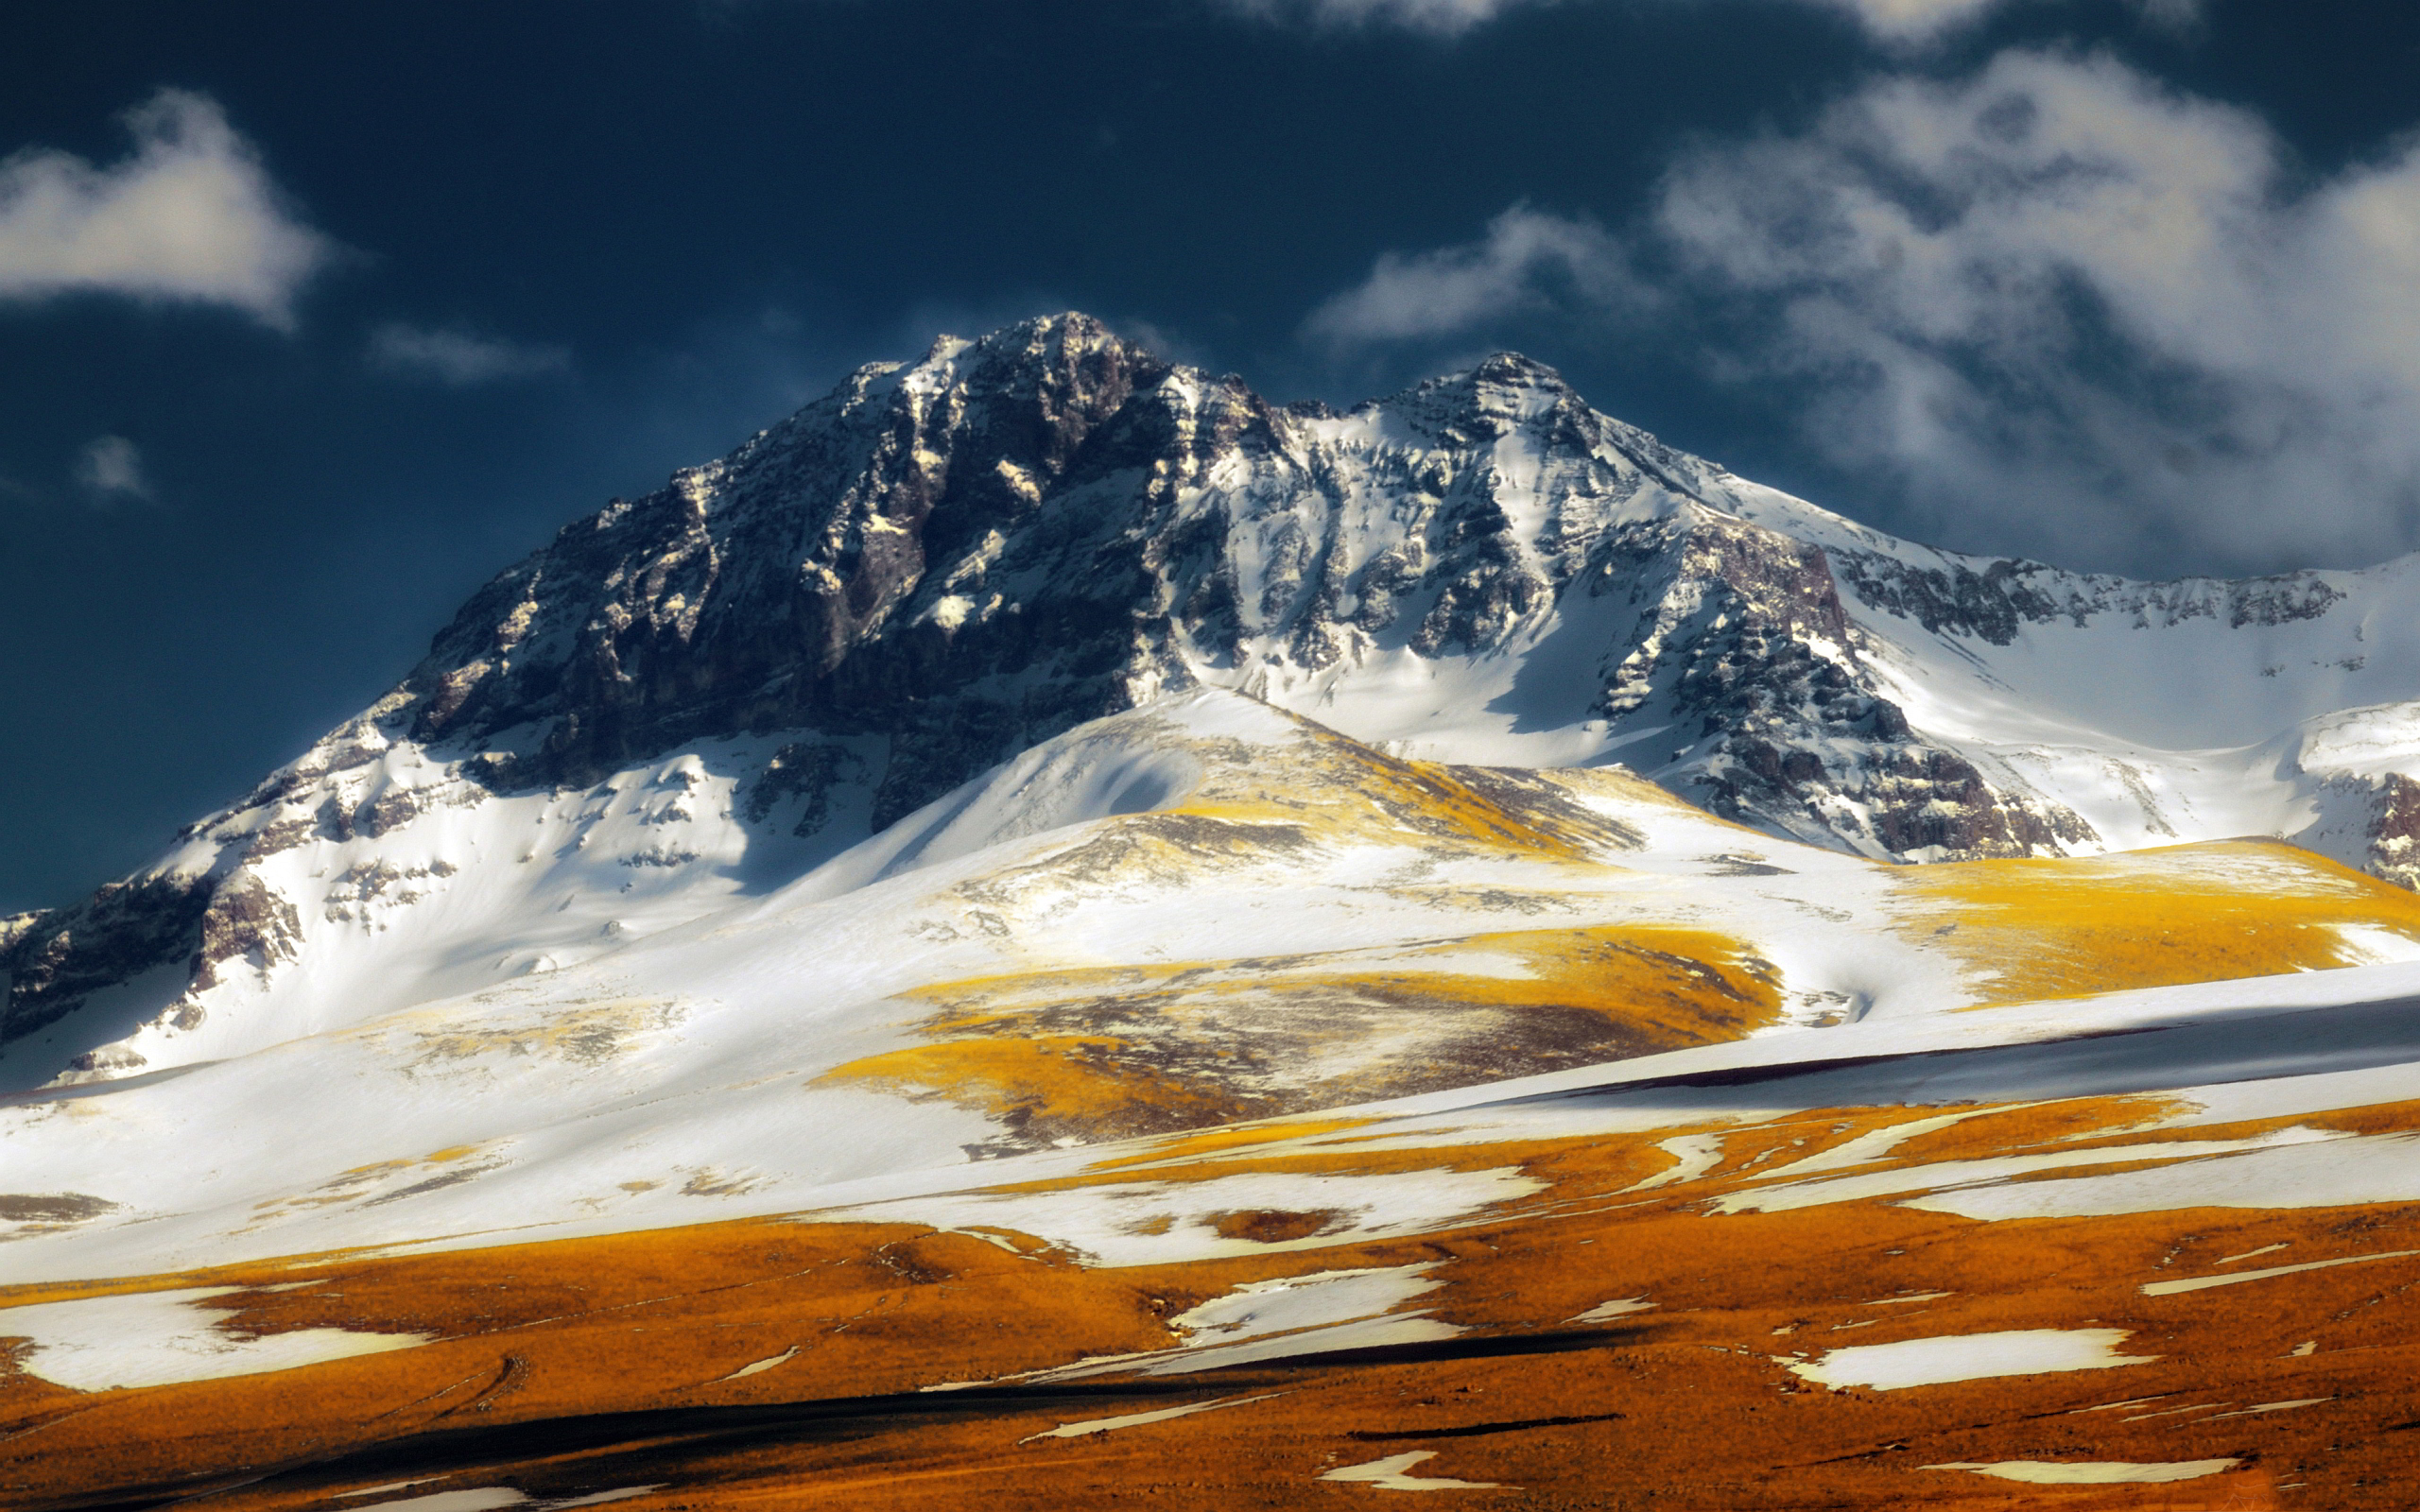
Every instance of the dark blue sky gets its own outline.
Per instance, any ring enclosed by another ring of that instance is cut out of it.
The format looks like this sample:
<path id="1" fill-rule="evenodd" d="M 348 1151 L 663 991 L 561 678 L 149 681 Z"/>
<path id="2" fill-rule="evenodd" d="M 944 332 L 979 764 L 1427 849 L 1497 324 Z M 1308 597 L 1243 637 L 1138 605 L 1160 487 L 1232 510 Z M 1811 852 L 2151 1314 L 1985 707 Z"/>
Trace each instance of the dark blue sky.
<path id="1" fill-rule="evenodd" d="M 1600 408 L 1845 513 L 1945 543 L 2143 574 L 2355 564 L 2415 547 L 2420 328 L 2420 7 L 1936 0 L 1937 28 L 1893 29 L 1882 0 L 781 0 L 214 6 L 36 2 L 16 8 L 1 80 L 0 281 L 0 909 L 54 903 L 126 868 L 393 681 L 463 595 L 568 519 L 722 451 L 862 363 L 1046 309 L 1078 307 L 1281 398 L 1359 399 L 1504 345 L 1559 365 Z M 143 235 L 188 214 L 269 241 L 154 256 Z M 166 195 L 175 174 L 266 197 L 212 210 Z"/>

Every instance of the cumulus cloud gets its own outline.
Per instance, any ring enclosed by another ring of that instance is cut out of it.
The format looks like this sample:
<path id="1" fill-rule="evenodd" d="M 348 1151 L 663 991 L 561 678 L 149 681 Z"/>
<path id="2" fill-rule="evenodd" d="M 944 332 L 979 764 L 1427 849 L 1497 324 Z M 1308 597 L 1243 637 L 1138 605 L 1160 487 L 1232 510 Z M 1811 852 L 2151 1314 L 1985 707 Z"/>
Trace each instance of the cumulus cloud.
<path id="1" fill-rule="evenodd" d="M 1218 0 L 1229 10 L 1264 19 L 1301 22 L 1331 26 L 1390 25 L 1440 36 L 1457 36 L 1511 10 L 1557 2 L 1553 0 Z M 1892 47 L 1926 45 L 1978 21 L 2013 0 L 1802 0 L 1846 15 L 1876 41 Z M 2187 26 L 2199 17 L 2203 0 L 2132 0 L 2133 7 L 2150 22 L 2169 27 Z"/>
<path id="2" fill-rule="evenodd" d="M 566 369 L 569 353 L 558 347 L 527 345 L 497 337 L 484 336 L 458 328 L 428 329 L 390 322 L 372 332 L 368 355 L 372 366 L 396 376 L 459 387 L 535 377 Z"/>
<path id="3" fill-rule="evenodd" d="M 2176 93 L 2110 59 L 2020 50 L 1961 80 L 1884 77 L 1829 111 L 1804 132 L 1703 146 L 1675 164 L 1631 242 L 1667 293 L 1704 319 L 1685 335 L 1727 375 L 1800 387 L 1812 438 L 1843 464 L 1902 484 L 1910 507 L 1949 543 L 1984 541 L 2067 559 L 2144 567 L 2180 558 L 2229 568 L 2377 559 L 2420 542 L 2420 141 L 2312 184 L 2295 184 L 2274 134 L 2255 115 Z M 1472 246 L 1379 265 L 1368 284 L 1324 307 L 1314 325 L 1398 281 L 1399 266 L 1484 265 L 1495 232 Z"/>
<path id="4" fill-rule="evenodd" d="M 1972 25 L 2014 0 L 1807 0 L 1850 16 L 1873 39 L 1889 46 L 1907 47 L 1929 44 Z M 2189 29 L 2200 19 L 2203 0 L 2130 0 L 2131 6 L 2145 22 L 2169 30 Z"/>
<path id="5" fill-rule="evenodd" d="M 291 328 L 293 297 L 332 254 L 331 243 L 294 217 L 253 150 L 210 97 L 165 89 L 123 118 L 135 145 L 130 155 L 104 167 L 55 148 L 28 147 L 0 161 L 0 300 L 38 300 L 78 291 L 233 306 L 279 329 Z"/>
<path id="6" fill-rule="evenodd" d="M 1848 14 L 1874 37 L 1894 43 L 1928 42 L 1952 29 L 1972 23 L 2000 4 L 2002 0 L 1815 0 L 1828 8 Z"/>
<path id="7" fill-rule="evenodd" d="M 110 435 L 96 438 L 80 450 L 71 472 L 76 483 L 95 503 L 109 503 L 126 499 L 149 500 L 153 495 L 137 444 L 124 437 Z"/>
<path id="8" fill-rule="evenodd" d="M 1656 213 L 1657 232 L 1697 284 L 1752 304 L 1767 322 L 1755 356 L 1768 370 L 1822 376 L 1832 395 L 1817 434 L 1842 455 L 1894 464 L 1937 512 L 1986 507 L 2044 514 L 2037 537 L 2140 559 L 2169 535 L 2245 564 L 2309 554 L 2347 561 L 2410 549 L 2420 503 L 2420 143 L 2296 190 L 2271 129 L 2248 112 L 2181 95 L 2109 59 L 2018 51 L 1962 81 L 1889 80 L 1839 106 L 1807 133 L 1706 150 L 1677 166 Z"/>
<path id="9" fill-rule="evenodd" d="M 1482 237 L 1471 244 L 1409 254 L 1392 251 L 1381 255 L 1367 281 L 1319 306 L 1306 322 L 1308 332 L 1322 340 L 1340 345 L 1432 337 L 1472 331 L 1506 316 L 1542 309 L 1572 297 L 1599 306 L 1620 303 L 1637 295 L 1620 242 L 1595 224 L 1516 205 L 1493 219 Z"/>

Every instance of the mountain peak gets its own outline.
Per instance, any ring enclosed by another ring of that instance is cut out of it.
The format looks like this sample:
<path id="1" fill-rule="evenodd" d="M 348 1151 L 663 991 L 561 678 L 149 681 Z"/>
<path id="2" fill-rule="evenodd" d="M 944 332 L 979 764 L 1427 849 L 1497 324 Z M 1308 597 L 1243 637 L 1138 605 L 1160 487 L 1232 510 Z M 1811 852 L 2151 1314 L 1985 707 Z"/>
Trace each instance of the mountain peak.
<path id="1" fill-rule="evenodd" d="M 1031 317 L 974 338 L 942 335 L 910 370 L 965 384 L 971 390 L 982 392 L 1029 392 L 1054 383 L 1078 382 L 1103 371 L 1165 369 L 1169 365 L 1140 345 L 1123 339 L 1101 320 L 1077 310 Z"/>
<path id="2" fill-rule="evenodd" d="M 1507 351 L 1492 354 L 1470 369 L 1466 376 L 1473 383 L 1522 388 L 1546 388 L 1561 393 L 1574 392 L 1557 369 L 1519 352 Z"/>
<path id="3" fill-rule="evenodd" d="M 227 812 L 193 825 L 161 864 L 71 908 L 0 925 L 0 1040 L 20 1040 L 97 1000 L 148 1026 L 84 1069 L 95 1074 L 201 1052 L 230 994 L 269 991 L 333 930 L 443 885 L 442 816 L 510 804 L 640 803 L 646 825 L 518 854 L 507 891 L 546 886 L 601 908 L 779 879 L 1083 722 L 1202 687 L 1236 691 L 1401 756 L 1512 768 L 1621 764 L 1737 823 L 1893 861 L 2057 854 L 2275 831 L 2399 881 L 2420 880 L 2420 757 L 2398 721 L 2360 717 L 2326 740 L 2288 739 L 2302 720 L 2419 697 L 2420 624 L 2386 576 L 2147 586 L 1916 549 L 1726 473 L 1591 409 L 1550 367 L 1509 352 L 1345 414 L 1269 404 L 1241 382 L 1168 362 L 1076 311 L 934 344 L 918 362 L 873 364 L 728 455 L 575 524 L 476 593 L 402 685 Z M 465 914 L 430 957 L 502 970 L 527 953 Z M 572 910 L 544 954 L 567 960 L 623 919 Z M 159 1005 L 110 996 L 139 977 L 175 986 Z M 2207 752 L 2252 751 L 2241 771 Z"/>

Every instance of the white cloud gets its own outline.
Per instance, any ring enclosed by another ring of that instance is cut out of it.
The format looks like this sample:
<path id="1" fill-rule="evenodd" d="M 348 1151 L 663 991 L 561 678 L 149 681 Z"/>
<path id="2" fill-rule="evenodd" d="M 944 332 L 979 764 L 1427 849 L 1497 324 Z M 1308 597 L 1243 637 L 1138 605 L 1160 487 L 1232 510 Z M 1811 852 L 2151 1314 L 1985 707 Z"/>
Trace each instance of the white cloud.
<path id="1" fill-rule="evenodd" d="M 1556 0 L 1218 0 L 1226 9 L 1259 18 L 1334 26 L 1390 25 L 1436 35 L 1457 36 L 1515 9 L 1552 3 Z M 1876 41 L 1891 46 L 1922 46 L 1973 23 L 2013 0 L 1803 0 L 1848 15 Z M 2131 0 L 2135 8 L 2151 23 L 2173 28 L 2191 25 L 2199 16 L 2204 0 Z"/>
<path id="2" fill-rule="evenodd" d="M 483 336 L 459 329 L 425 329 L 391 322 L 372 333 L 369 354 L 372 366 L 398 376 L 460 387 L 539 376 L 566 369 L 570 354 L 562 348 L 526 345 L 502 338 Z"/>
<path id="3" fill-rule="evenodd" d="M 2284 178 L 2282 147 L 2256 116 L 2175 94 L 2110 59 L 2014 51 L 1965 81 L 1886 80 L 1841 104 L 1803 135 L 1707 149 L 1676 166 L 1656 213 L 1656 231 L 1698 286 L 1740 299 L 1771 318 L 1765 343 L 1747 353 L 1764 370 L 1821 375 L 1830 387 L 1818 436 L 1844 459 L 1891 463 L 1939 515 L 1996 507 L 2020 536 L 2137 559 L 2178 536 L 2222 560 L 2369 559 L 2410 548 L 2420 500 L 2420 143 L 2298 192 Z"/>
<path id="4" fill-rule="evenodd" d="M 1436 35 L 1456 36 L 1519 6 L 1552 3 L 1548 0 L 1219 0 L 1228 9 L 1262 19 L 1303 22 L 1330 26 L 1390 25 Z"/>
<path id="5" fill-rule="evenodd" d="M 2420 142 L 2297 188 L 2272 130 L 2253 114 L 2178 94 L 2110 59 L 2021 50 L 1960 81 L 1888 77 L 1835 107 L 1805 131 L 1703 146 L 1674 165 L 1631 249 L 1673 302 L 1706 318 L 1693 342 L 1714 370 L 1747 381 L 1801 385 L 1812 438 L 1845 465 L 1903 485 L 1915 522 L 1949 542 L 2027 550 L 2073 562 L 2146 566 L 2182 558 L 2227 568 L 2378 559 L 2420 544 Z M 1321 308 L 1313 331 L 1372 339 L 1444 334 L 1455 302 L 1438 299 L 1432 321 L 1340 323 L 1335 312 L 1409 307 L 1407 270 L 1464 270 L 1471 289 L 1514 286 L 1477 271 L 1518 266 L 1495 229 L 1471 246 L 1381 262 L 1366 284 Z M 1526 228 L 1533 245 L 1604 239 L 1593 227 L 1566 221 Z M 1478 332 L 1504 304 L 1475 293 L 1460 305 L 1463 328 Z"/>
<path id="6" fill-rule="evenodd" d="M 72 472 L 75 482 L 97 502 L 104 503 L 125 498 L 149 500 L 153 491 L 145 472 L 140 449 L 127 438 L 112 435 L 95 438 L 79 452 Z"/>
<path id="7" fill-rule="evenodd" d="M 1876 41 L 1893 47 L 1919 47 L 1940 40 L 1960 29 L 1977 24 L 1993 11 L 2017 0 L 1806 0 L 1849 15 Z M 2204 0 L 2128 0 L 2145 23 L 2168 30 L 2187 30 L 2200 21 Z"/>
<path id="8" fill-rule="evenodd" d="M 1855 18 L 1870 35 L 1893 43 L 1918 43 L 1930 41 L 1954 28 L 1974 22 L 2000 4 L 2002 0 L 1816 0 Z"/>
<path id="9" fill-rule="evenodd" d="M 1310 316 L 1306 328 L 1314 336 L 1340 345 L 1431 337 L 1470 331 L 1509 315 L 1538 309 L 1573 296 L 1597 306 L 1623 301 L 1635 292 L 1620 243 L 1595 225 L 1516 205 L 1495 217 L 1476 243 L 1412 254 L 1382 253 L 1367 281 L 1325 302 Z"/>
<path id="10" fill-rule="evenodd" d="M 251 146 L 230 127 L 218 106 L 205 95 L 165 89 L 124 118 L 135 145 L 131 155 L 104 168 L 60 150 L 29 146 L 0 162 L 0 299 L 37 300 L 73 292 L 100 292 L 150 300 L 230 304 L 281 329 L 291 327 L 293 296 L 331 254 L 331 244 L 291 215 Z"/>

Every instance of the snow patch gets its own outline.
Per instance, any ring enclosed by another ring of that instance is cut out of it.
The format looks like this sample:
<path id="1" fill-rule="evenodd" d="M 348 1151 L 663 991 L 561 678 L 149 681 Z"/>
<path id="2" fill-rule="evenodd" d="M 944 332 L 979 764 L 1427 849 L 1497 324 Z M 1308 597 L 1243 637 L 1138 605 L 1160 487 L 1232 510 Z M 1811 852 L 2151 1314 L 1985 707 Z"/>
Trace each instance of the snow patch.
<path id="1" fill-rule="evenodd" d="M 1614 1299 L 1601 1303 L 1566 1320 L 1567 1324 L 1599 1322 L 1636 1313 L 1654 1309 L 1658 1305 L 1642 1297 Z"/>
<path id="2" fill-rule="evenodd" d="M 360 1332 L 324 1327 L 249 1337 L 226 1332 L 220 1325 L 238 1309 L 210 1309 L 199 1304 L 246 1288 L 211 1287 L 107 1296 L 0 1309 L 0 1336 L 22 1336 L 33 1341 L 19 1359 L 25 1372 L 75 1390 L 93 1391 L 211 1380 L 284 1370 L 329 1361 L 434 1343 L 434 1334 Z"/>
<path id="3" fill-rule="evenodd" d="M 1467 1488 L 1496 1488 L 1501 1483 L 1479 1483 L 1442 1477 L 1420 1477 L 1406 1473 L 1413 1467 L 1438 1456 L 1436 1452 L 1408 1452 L 1372 1462 L 1331 1469 L 1318 1477 L 1323 1481 L 1370 1484 L 1377 1488 L 1405 1491 L 1434 1491 Z"/>
<path id="4" fill-rule="evenodd" d="M 2077 1330 L 2023 1330 L 1924 1338 L 1830 1350 L 1816 1361 L 1782 1361 L 1786 1368 L 1806 1380 L 1836 1388 L 1856 1385 L 1889 1390 L 1988 1378 L 2104 1368 L 2150 1363 L 2159 1356 L 2117 1354 L 2116 1348 L 2131 1335 L 2126 1329 L 2097 1328 Z"/>
<path id="5" fill-rule="evenodd" d="M 1919 1468 L 1929 1469 L 1962 1470 L 2026 1484 L 2055 1485 L 2156 1483 L 2177 1482 L 2221 1473 L 2241 1463 L 2236 1457 L 2185 1462 L 2057 1462 L 2008 1461 L 1990 1463 L 1953 1462 Z"/>
<path id="6" fill-rule="evenodd" d="M 2146 1296 L 2167 1296 L 2263 1280 L 2280 1276 L 2420 1255 L 2420 1249 L 2385 1252 L 2222 1274 L 2173 1280 L 2144 1284 L 2140 1289 Z"/>
<path id="7" fill-rule="evenodd" d="M 1222 1398 L 1147 1412 L 1063 1424 L 1055 1428 L 1019 1440 L 1021 1444 L 1050 1438 L 1069 1438 L 1175 1419 L 1201 1413 L 1271 1400 L 1286 1393 L 1275 1392 L 1250 1396 Z"/>

